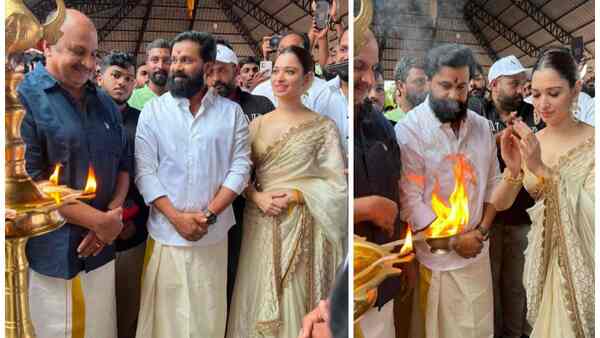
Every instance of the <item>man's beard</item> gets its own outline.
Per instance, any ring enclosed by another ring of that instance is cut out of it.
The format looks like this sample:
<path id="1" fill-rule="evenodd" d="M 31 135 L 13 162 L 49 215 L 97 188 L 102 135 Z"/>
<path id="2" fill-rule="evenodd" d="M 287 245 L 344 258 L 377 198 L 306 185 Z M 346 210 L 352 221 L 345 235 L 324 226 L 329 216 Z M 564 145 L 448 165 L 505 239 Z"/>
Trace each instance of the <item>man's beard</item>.
<path id="1" fill-rule="evenodd" d="M 150 75 L 149 80 L 153 82 L 155 84 L 160 87 L 164 87 L 167 83 L 169 74 L 165 71 L 161 69 Z"/>
<path id="2" fill-rule="evenodd" d="M 204 75 L 203 71 L 199 71 L 199 72 L 190 77 L 182 72 L 177 72 L 172 74 L 168 77 L 167 86 L 170 93 L 175 97 L 190 98 L 196 94 L 204 88 Z M 182 80 L 175 81 L 176 78 L 180 78 Z"/>
<path id="3" fill-rule="evenodd" d="M 484 98 L 485 94 L 485 89 L 475 88 L 474 89 L 473 88 L 469 94 L 471 96 L 479 97 L 480 98 Z"/>
<path id="4" fill-rule="evenodd" d="M 431 95 L 430 94 L 429 103 L 430 107 L 434 113 L 437 118 L 443 123 L 448 123 L 457 122 L 465 118 L 467 113 L 467 105 L 468 99 L 464 102 L 457 101 L 452 99 L 438 99 Z"/>
<path id="5" fill-rule="evenodd" d="M 412 107 L 413 108 L 424 102 L 428 94 L 427 92 L 412 92 L 411 94 L 410 90 L 408 93 L 407 91 L 406 99 L 408 102 Z"/>
<path id="6" fill-rule="evenodd" d="M 371 107 L 372 110 L 377 112 L 381 112 L 383 111 L 383 107 L 380 106 L 377 102 L 377 101 L 368 97 L 364 100 L 363 104 Z"/>
<path id="7" fill-rule="evenodd" d="M 513 97 L 508 96 L 503 94 L 504 93 L 499 93 L 497 100 L 501 110 L 505 112 L 512 112 L 517 110 L 520 106 L 523 100 L 521 96 L 517 94 Z"/>
<path id="8" fill-rule="evenodd" d="M 214 86 L 215 89 L 218 94 L 223 97 L 228 97 L 235 91 L 237 87 L 235 84 L 231 83 L 226 83 L 219 81 L 215 81 Z"/>

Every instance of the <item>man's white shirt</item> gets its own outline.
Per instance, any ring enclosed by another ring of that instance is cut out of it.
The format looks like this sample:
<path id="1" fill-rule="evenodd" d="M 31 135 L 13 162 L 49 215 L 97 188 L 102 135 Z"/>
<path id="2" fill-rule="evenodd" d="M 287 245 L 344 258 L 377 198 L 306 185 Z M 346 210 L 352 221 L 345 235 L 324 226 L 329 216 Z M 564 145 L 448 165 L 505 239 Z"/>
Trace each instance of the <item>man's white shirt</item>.
<path id="1" fill-rule="evenodd" d="M 188 241 L 181 237 L 169 220 L 151 203 L 161 196 L 167 196 L 177 210 L 185 212 L 196 212 L 205 211 L 208 205 L 222 186 L 240 194 L 246 187 L 250 174 L 251 165 L 248 126 L 245 116 L 240 106 L 234 102 L 219 96 L 213 90 L 209 90 L 204 97 L 195 118 L 190 111 L 188 99 L 174 97 L 168 92 L 146 104 L 140 116 L 137 129 L 135 145 L 136 175 L 135 182 L 146 203 L 151 206 L 147 226 L 152 238 L 165 245 L 190 246 L 205 246 L 217 243 L 225 239 L 228 231 L 235 222 L 232 206 L 228 206 L 218 217 L 217 222 L 209 226 L 208 233 L 198 241 Z"/>
<path id="2" fill-rule="evenodd" d="M 457 138 L 449 123 L 441 123 L 434 114 L 429 105 L 429 97 L 424 102 L 413 109 L 395 127 L 396 137 L 401 150 L 402 176 L 400 186 L 400 217 L 411 225 L 414 231 L 422 231 L 437 218 L 431 207 L 432 194 L 438 178 L 440 196 L 446 204 L 455 186 L 455 180 L 453 170 L 454 161 L 448 160 L 448 155 L 463 154 L 472 167 L 476 176 L 476 184 L 467 184 L 469 212 L 469 224 L 465 225 L 465 231 L 475 228 L 483 217 L 484 202 L 490 202 L 492 192 L 499 178 L 499 167 L 495 140 L 488 120 L 469 110 L 466 118 L 461 124 Z M 488 254 L 488 242 L 485 242 L 483 250 L 477 257 L 469 259 L 463 258 L 453 251 L 446 255 L 436 255 L 431 253 L 427 244 L 423 240 L 414 243 L 419 261 L 432 270 L 445 271 L 461 268 Z M 424 177 L 424 185 L 420 186 L 408 178 L 409 174 Z"/>
<path id="3" fill-rule="evenodd" d="M 348 98 L 343 93 L 341 89 L 341 80 L 339 75 L 326 83 L 326 87 L 319 95 L 316 100 L 314 110 L 322 115 L 330 117 L 335 122 L 340 134 L 342 145 L 347 153 L 349 120 L 348 111 Z"/>

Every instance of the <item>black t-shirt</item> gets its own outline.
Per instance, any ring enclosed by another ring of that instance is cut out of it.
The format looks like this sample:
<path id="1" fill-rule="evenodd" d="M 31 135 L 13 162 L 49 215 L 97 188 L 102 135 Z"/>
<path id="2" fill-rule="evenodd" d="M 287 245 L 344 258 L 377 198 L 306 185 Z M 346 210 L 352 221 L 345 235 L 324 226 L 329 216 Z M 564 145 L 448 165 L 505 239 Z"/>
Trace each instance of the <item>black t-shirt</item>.
<path id="1" fill-rule="evenodd" d="M 139 210 L 133 221 L 136 227 L 136 232 L 132 237 L 126 240 L 116 239 L 115 242 L 117 251 L 124 251 L 134 247 L 140 244 L 146 240 L 148 234 L 146 224 L 149 214 L 149 208 L 145 203 L 134 182 L 135 176 L 135 169 L 130 172 L 130 181 L 129 190 L 126 198 L 125 207 L 132 202 L 136 204 Z M 130 153 L 132 157 L 134 156 L 135 142 L 135 137 L 140 111 L 128 105 L 122 113 L 123 124 L 125 128 Z"/>
<path id="2" fill-rule="evenodd" d="M 355 120 L 354 157 L 354 197 L 358 198 L 373 195 L 382 196 L 399 203 L 399 184 L 401 164 L 400 159 L 400 150 L 391 124 L 381 113 L 375 112 L 370 104 L 364 104 L 357 110 Z M 377 226 L 369 222 L 363 222 L 355 225 L 354 233 L 374 243 L 383 244 L 400 238 L 404 228 L 398 215 L 396 220 L 394 236 L 390 237 Z M 377 306 L 382 306 L 388 301 L 394 298 L 400 289 L 401 280 L 396 277 L 389 278 L 380 285 L 378 292 Z"/>
<path id="3" fill-rule="evenodd" d="M 497 214 L 493 223 L 507 225 L 517 225 L 532 224 L 527 209 L 533 206 L 535 202 L 525 189 L 521 188 L 512 206 L 508 209 Z M 489 120 L 494 133 L 500 132 L 507 127 L 500 117 L 492 100 L 486 100 L 483 104 L 483 109 L 480 114 Z M 545 127 L 543 121 L 536 123 L 534 116 L 534 109 L 532 105 L 523 101 L 517 110 L 517 115 L 535 132 Z M 502 172 L 506 166 L 501 156 L 501 150 L 499 146 L 497 148 L 497 154 L 500 166 Z"/>
<path id="4" fill-rule="evenodd" d="M 237 92 L 238 103 L 248 118 L 248 123 L 257 117 L 267 113 L 273 111 L 275 108 L 272 102 L 266 97 L 257 95 L 253 95 L 247 92 L 243 91 L 238 87 Z"/>

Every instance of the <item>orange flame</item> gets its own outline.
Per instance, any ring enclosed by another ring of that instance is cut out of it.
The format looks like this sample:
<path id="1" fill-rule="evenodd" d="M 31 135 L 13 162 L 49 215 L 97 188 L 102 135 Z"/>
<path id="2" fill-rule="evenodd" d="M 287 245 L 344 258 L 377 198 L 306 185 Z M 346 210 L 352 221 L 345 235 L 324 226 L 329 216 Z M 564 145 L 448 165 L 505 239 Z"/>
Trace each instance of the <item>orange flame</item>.
<path id="1" fill-rule="evenodd" d="M 62 164 L 58 163 L 59 164 L 56 164 L 55 168 L 52 174 L 49 179 L 49 181 L 55 185 L 59 185 L 59 178 L 60 168 L 62 168 Z"/>
<path id="2" fill-rule="evenodd" d="M 438 179 L 436 177 L 435 185 L 432 194 L 432 208 L 437 217 L 431 225 L 426 231 L 426 237 L 431 238 L 439 238 L 452 236 L 463 231 L 464 226 L 469 223 L 469 216 L 468 197 L 466 189 L 466 183 L 468 180 L 475 181 L 474 171 L 463 156 L 460 155 L 448 156 L 449 159 L 456 161 L 453 170 L 455 181 L 455 187 L 449 198 L 449 207 L 444 203 L 439 195 L 440 188 Z"/>
<path id="3" fill-rule="evenodd" d="M 403 256 L 407 255 L 413 251 L 412 235 L 411 228 L 410 226 L 407 226 L 407 231 L 404 244 L 400 250 L 399 255 Z"/>
<path id="4" fill-rule="evenodd" d="M 86 184 L 84 189 L 84 193 L 95 193 L 97 188 L 97 184 L 94 170 L 92 166 L 89 166 L 87 180 L 86 179 Z"/>

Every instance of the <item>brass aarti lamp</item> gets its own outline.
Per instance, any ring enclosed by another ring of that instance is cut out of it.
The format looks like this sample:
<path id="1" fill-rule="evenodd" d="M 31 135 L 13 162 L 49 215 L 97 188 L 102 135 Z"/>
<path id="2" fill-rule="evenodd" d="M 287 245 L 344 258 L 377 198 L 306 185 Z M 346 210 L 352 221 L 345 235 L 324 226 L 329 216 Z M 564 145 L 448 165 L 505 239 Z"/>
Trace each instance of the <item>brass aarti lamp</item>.
<path id="1" fill-rule="evenodd" d="M 11 70 L 8 62 L 10 56 L 34 47 L 42 38 L 55 44 L 61 36 L 60 28 L 65 20 L 66 9 L 63 0 L 57 0 L 57 9 L 55 17 L 43 27 L 21 0 L 6 0 L 5 5 L 5 42 L 7 57 L 5 61 L 6 86 L 5 91 L 6 104 L 5 119 L 5 200 L 6 204 L 5 225 L 5 312 L 5 336 L 11 338 L 36 337 L 30 316 L 28 294 L 28 265 L 25 249 L 28 238 L 51 232 L 64 225 L 65 221 L 58 211 L 59 206 L 71 203 L 77 203 L 77 199 L 90 199 L 95 197 L 95 178 L 89 176 L 85 192 L 58 185 L 58 175 L 56 171 L 55 181 L 47 181 L 36 185 L 27 174 L 25 168 L 25 146 L 20 133 L 21 124 L 26 111 L 18 99 L 16 88 L 24 76 Z"/>

